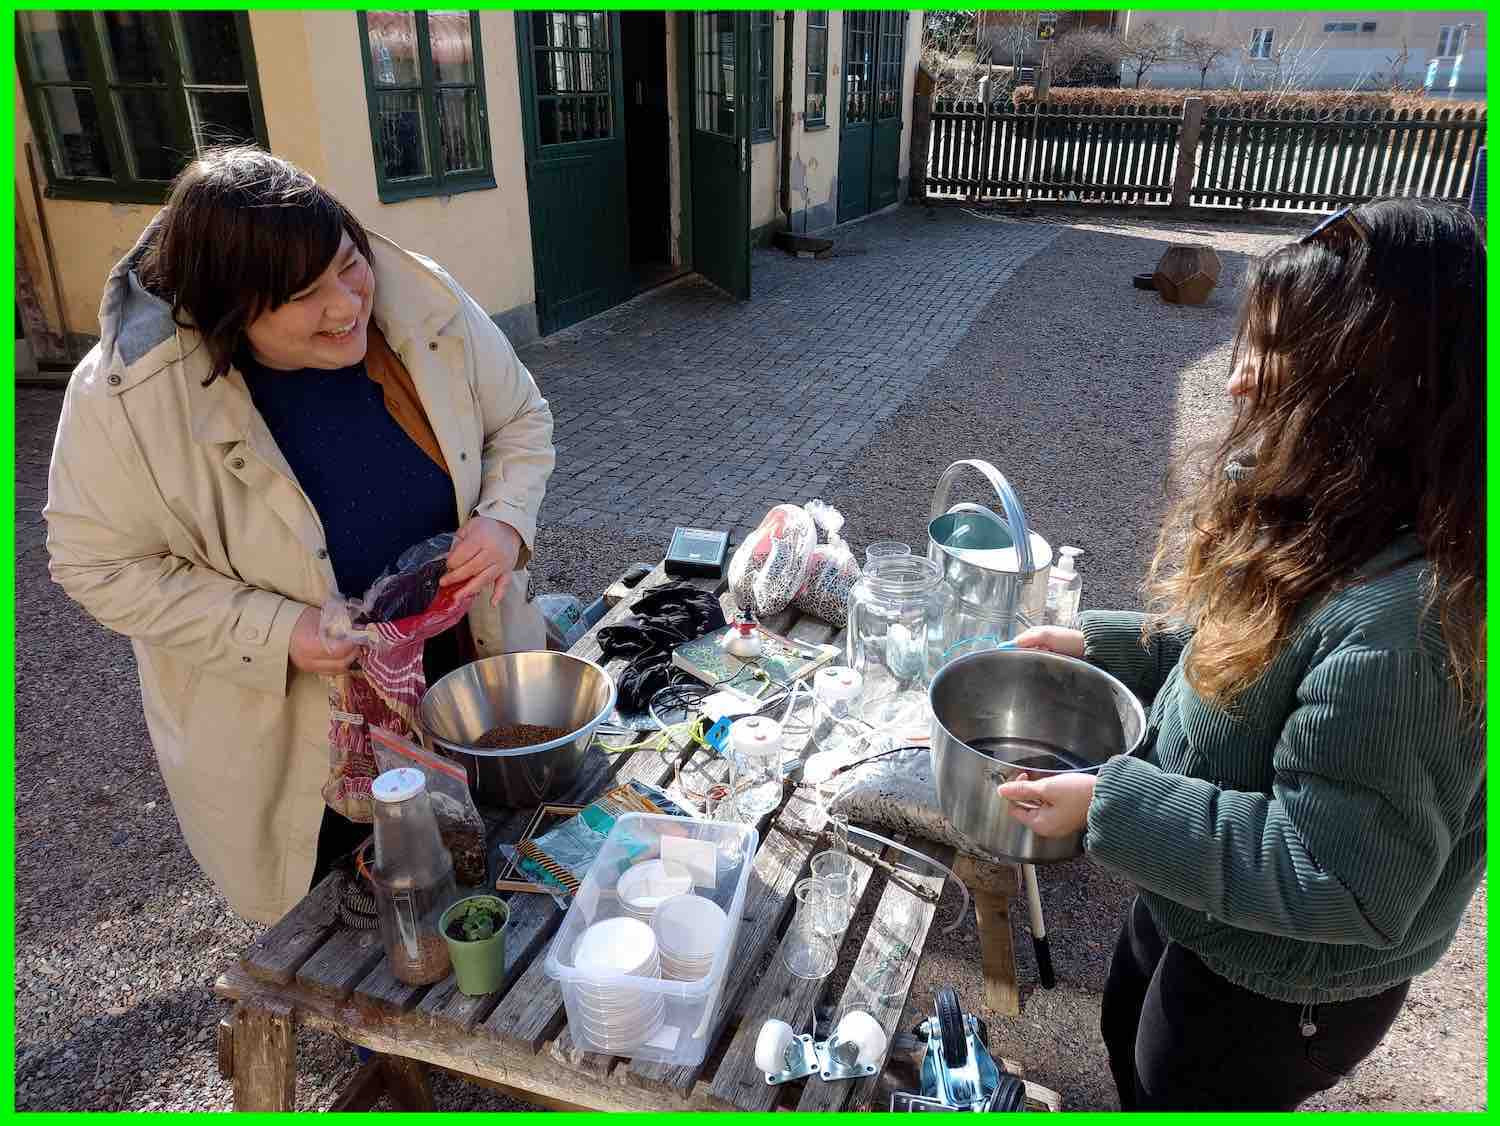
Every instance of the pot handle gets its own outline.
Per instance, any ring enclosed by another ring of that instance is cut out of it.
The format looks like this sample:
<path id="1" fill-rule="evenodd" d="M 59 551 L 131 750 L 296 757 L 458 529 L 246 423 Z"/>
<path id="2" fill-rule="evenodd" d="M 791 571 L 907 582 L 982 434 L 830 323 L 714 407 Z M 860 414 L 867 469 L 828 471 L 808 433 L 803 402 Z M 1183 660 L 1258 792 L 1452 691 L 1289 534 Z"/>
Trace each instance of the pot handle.
<path id="1" fill-rule="evenodd" d="M 1035 569 L 1030 543 L 1030 530 L 1019 498 L 1004 476 L 990 463 L 977 459 L 966 459 L 952 463 L 940 478 L 930 509 L 929 522 L 950 511 L 948 506 L 954 480 L 965 467 L 971 468 L 983 475 L 989 482 L 1000 500 L 1005 512 L 1005 521 L 1015 542 L 1020 573 L 1024 575 L 1031 574 Z"/>

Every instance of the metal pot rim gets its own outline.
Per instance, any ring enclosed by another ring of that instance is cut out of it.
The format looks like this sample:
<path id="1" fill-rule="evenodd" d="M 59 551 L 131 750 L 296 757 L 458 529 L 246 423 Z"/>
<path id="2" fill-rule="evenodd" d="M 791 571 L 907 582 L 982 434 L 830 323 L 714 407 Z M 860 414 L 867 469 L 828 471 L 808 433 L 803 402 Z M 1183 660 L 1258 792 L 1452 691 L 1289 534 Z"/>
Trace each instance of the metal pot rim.
<path id="1" fill-rule="evenodd" d="M 1115 687 L 1140 721 L 1140 731 L 1133 742 L 1120 753 L 1129 756 L 1139 749 L 1146 737 L 1147 719 L 1145 710 L 1134 693 L 1117 678 L 1103 669 L 1084 660 L 1046 650 L 1010 648 L 985 650 L 960 656 L 943 666 L 933 678 L 929 687 L 929 707 L 932 721 L 954 746 L 982 758 L 1003 763 L 1004 761 L 982 753 L 954 734 L 940 718 L 935 701 L 938 686 L 951 669 L 966 663 L 984 660 L 1010 660 L 1020 658 L 1036 658 L 1086 667 Z M 1096 773 L 1104 764 L 1100 763 L 1089 767 L 1070 770 L 1027 769 L 1026 773 L 1047 776 L 1070 773 Z"/>
<path id="2" fill-rule="evenodd" d="M 608 687 L 607 697 L 602 707 L 590 721 L 567 735 L 541 744 L 523 748 L 476 748 L 447 740 L 430 729 L 423 716 L 421 703 L 418 708 L 418 719 L 426 736 L 446 750 L 479 758 L 521 758 L 566 746 L 592 733 L 613 712 L 617 699 L 617 684 L 603 667 L 592 661 L 570 654 L 545 651 L 550 657 L 562 658 L 588 666 L 598 672 Z M 424 704 L 428 695 L 449 678 L 459 674 L 472 665 L 493 661 L 502 661 L 516 654 L 496 654 L 453 670 L 427 689 L 423 696 Z"/>

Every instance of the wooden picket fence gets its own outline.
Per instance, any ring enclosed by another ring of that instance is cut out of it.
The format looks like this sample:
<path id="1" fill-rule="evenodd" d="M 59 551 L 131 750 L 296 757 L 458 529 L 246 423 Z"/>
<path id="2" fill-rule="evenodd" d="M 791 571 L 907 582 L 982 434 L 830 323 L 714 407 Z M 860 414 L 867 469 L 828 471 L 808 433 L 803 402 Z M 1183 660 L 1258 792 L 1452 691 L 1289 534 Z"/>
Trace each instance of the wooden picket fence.
<path id="1" fill-rule="evenodd" d="M 1418 111 L 1352 110 L 1336 115 L 1301 109 L 1248 111 L 1241 107 L 1205 108 L 1202 99 L 1190 98 L 1179 107 L 1108 107 L 1092 104 L 1047 104 L 1016 107 L 1008 102 L 934 101 L 918 107 L 914 155 L 926 170 L 926 195 L 975 201 L 1025 199 L 1185 207 L 1200 206 L 1268 210 L 1325 210 L 1377 196 L 1406 195 L 1465 201 L 1471 189 L 1475 156 L 1484 139 L 1484 112 L 1441 109 Z"/>
<path id="2" fill-rule="evenodd" d="M 1209 110 L 1204 117 L 1190 199 L 1193 204 L 1261 209 L 1330 210 L 1376 197 L 1416 196 L 1462 202 L 1467 200 L 1473 183 L 1473 161 L 1484 136 L 1485 116 L 1475 111 L 1428 110 L 1424 111 L 1350 110 L 1336 117 L 1300 110 L 1272 114 L 1227 107 Z"/>

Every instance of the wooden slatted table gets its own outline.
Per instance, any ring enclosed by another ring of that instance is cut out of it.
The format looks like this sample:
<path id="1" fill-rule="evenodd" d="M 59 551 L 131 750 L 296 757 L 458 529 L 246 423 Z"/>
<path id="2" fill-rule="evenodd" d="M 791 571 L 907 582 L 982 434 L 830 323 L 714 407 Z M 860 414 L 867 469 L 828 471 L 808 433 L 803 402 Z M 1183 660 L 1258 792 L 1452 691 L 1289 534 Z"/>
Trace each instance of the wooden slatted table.
<path id="1" fill-rule="evenodd" d="M 792 890 L 814 853 L 825 847 L 821 810 L 797 789 L 782 807 L 764 819 L 730 972 L 715 1012 L 710 1054 L 700 1065 L 674 1066 L 581 1053 L 568 1032 L 560 989 L 544 972 L 545 952 L 563 913 L 548 895 L 512 894 L 504 985 L 486 998 L 464 997 L 451 976 L 437 985 L 414 987 L 397 982 L 387 966 L 377 932 L 348 928 L 339 919 L 336 904 L 341 875 L 328 877 L 218 978 L 215 992 L 235 1005 L 219 1028 L 220 1070 L 233 1080 L 235 1107 L 241 1110 L 293 1110 L 296 1023 L 321 1028 L 377 1053 L 338 1099 L 335 1109 L 368 1108 L 384 1093 L 401 1109 L 430 1109 L 425 1065 L 438 1067 L 540 1106 L 613 1111 L 795 1108 L 805 1110 L 886 1109 L 891 1078 L 768 1087 L 753 1061 L 755 1039 L 765 1018 L 805 1021 L 818 984 L 797 979 L 785 970 L 779 948 L 793 903 Z M 839 999 L 869 1009 L 893 1038 L 933 921 L 943 882 L 867 853 L 858 856 L 861 907 L 874 903 L 872 926 L 851 928 L 840 955 L 848 985 Z M 613 785 L 637 778 L 690 802 L 728 769 L 719 756 L 688 749 L 666 755 L 650 750 L 608 755 L 595 748 L 566 803 L 581 804 Z M 660 565 L 571 650 L 591 660 L 600 658 L 597 630 L 625 618 L 641 593 L 668 580 Z M 788 613 L 766 626 L 793 639 L 819 643 L 837 640 L 832 626 Z M 534 810 L 491 812 L 489 843 L 518 840 Z M 1055 1109 L 1055 1094 L 1032 1087 L 1033 1109 Z M 998 897 L 988 893 L 975 903 L 982 928 Z M 1006 885 L 1005 870 L 989 870 L 990 887 Z M 953 863 L 950 851 L 923 849 L 945 863 Z M 966 881 L 977 870 L 964 858 Z M 888 1071 L 900 1071 L 895 1050 Z M 1009 956 L 1008 921 L 1002 943 Z"/>

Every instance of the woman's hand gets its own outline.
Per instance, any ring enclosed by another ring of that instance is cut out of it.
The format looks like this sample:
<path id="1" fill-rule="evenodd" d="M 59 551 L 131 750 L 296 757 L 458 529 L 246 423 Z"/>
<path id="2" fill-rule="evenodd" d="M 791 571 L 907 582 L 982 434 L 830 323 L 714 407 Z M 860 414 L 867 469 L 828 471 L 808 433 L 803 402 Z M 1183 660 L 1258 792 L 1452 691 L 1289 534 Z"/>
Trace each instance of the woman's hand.
<path id="1" fill-rule="evenodd" d="M 1018 779 L 997 787 L 999 795 L 1011 803 L 1010 816 L 1026 825 L 1037 835 L 1043 837 L 1062 837 L 1081 831 L 1086 825 L 1089 806 L 1094 792 L 1096 779 L 1093 774 L 1071 772 L 1053 775 L 1035 781 L 1023 774 Z"/>
<path id="2" fill-rule="evenodd" d="M 296 669 L 320 675 L 333 676 L 347 671 L 359 654 L 361 648 L 353 642 L 336 641 L 325 643 L 320 631 L 321 611 L 317 608 L 309 606 L 300 614 L 291 636 L 289 646 L 289 660 Z"/>
<path id="3" fill-rule="evenodd" d="M 462 583 L 454 598 L 459 601 L 475 597 L 488 584 L 493 583 L 492 606 L 498 606 L 508 585 L 519 558 L 521 538 L 518 532 L 508 524 L 487 517 L 475 516 L 456 532 L 454 545 L 447 558 L 448 571 L 440 581 L 440 586 L 448 588 Z"/>
<path id="4" fill-rule="evenodd" d="M 1085 637 L 1082 631 L 1054 626 L 1041 626 L 1026 630 L 1015 639 L 1014 644 L 1019 648 L 1039 649 L 1077 658 L 1083 658 L 1085 649 Z"/>

